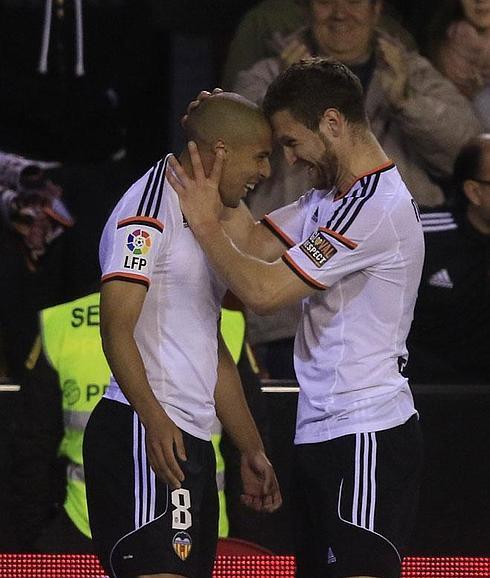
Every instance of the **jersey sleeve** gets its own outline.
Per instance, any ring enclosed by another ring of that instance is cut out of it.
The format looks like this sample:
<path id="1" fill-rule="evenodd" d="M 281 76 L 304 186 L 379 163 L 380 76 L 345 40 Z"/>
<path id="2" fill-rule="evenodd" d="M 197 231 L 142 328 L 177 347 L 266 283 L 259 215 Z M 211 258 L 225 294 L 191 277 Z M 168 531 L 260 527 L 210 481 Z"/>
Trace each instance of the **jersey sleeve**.
<path id="1" fill-rule="evenodd" d="M 99 254 L 102 273 L 102 282 L 120 280 L 137 283 L 149 287 L 158 257 L 168 244 L 170 234 L 167 204 L 164 194 L 165 163 L 160 161 L 128 190 L 114 210 L 104 229 L 101 240 Z"/>
<path id="2" fill-rule="evenodd" d="M 368 268 L 380 262 L 396 250 L 394 240 L 393 229 L 386 218 L 373 212 L 361 212 L 345 233 L 326 226 L 320 226 L 305 239 L 287 251 L 282 258 L 286 265 L 306 283 L 314 288 L 322 290 L 327 288 L 349 274 Z"/>
<path id="3" fill-rule="evenodd" d="M 265 226 L 278 238 L 284 243 L 286 247 L 291 248 L 302 240 L 305 217 L 309 208 L 313 191 L 307 193 L 294 202 L 269 213 L 262 218 L 261 223 Z"/>

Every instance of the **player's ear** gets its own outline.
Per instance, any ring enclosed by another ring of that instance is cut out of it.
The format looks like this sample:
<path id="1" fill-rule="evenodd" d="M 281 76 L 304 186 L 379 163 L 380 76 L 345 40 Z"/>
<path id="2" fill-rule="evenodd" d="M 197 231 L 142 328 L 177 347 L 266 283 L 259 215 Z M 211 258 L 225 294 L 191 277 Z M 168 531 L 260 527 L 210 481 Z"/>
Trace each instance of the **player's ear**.
<path id="1" fill-rule="evenodd" d="M 343 118 L 337 109 L 333 108 L 329 108 L 325 110 L 319 123 L 319 130 L 327 136 L 332 137 L 337 137 L 341 134 L 343 127 Z"/>
<path id="2" fill-rule="evenodd" d="M 464 181 L 463 186 L 463 190 L 465 195 L 471 203 L 477 206 L 481 205 L 480 191 L 478 183 L 472 179 Z"/>

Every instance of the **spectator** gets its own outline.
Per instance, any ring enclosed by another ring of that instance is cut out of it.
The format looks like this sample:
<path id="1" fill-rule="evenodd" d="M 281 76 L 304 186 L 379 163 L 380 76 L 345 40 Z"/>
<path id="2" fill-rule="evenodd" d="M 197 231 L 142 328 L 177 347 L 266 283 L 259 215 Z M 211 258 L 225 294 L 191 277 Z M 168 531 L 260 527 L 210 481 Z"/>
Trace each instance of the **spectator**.
<path id="1" fill-rule="evenodd" d="M 444 198 L 441 182 L 450 176 L 454 159 L 461 146 L 481 129 L 467 99 L 425 59 L 413 50 L 409 50 L 396 40 L 377 30 L 382 7 L 381 0 L 363 0 L 359 2 L 303 0 L 311 22 L 308 28 L 297 32 L 286 49 L 278 56 L 259 61 L 250 70 L 239 73 L 235 87 L 237 92 L 260 104 L 269 84 L 295 58 L 309 55 L 331 55 L 343 62 L 360 78 L 365 94 L 366 108 L 373 132 L 391 159 L 395 161 L 410 191 L 419 203 L 431 206 L 442 204 Z M 250 200 L 250 208 L 256 218 L 294 200 L 310 186 L 307 171 L 301 163 L 294 163 L 290 168 L 281 153 L 276 151 L 271 160 L 272 177 L 259 185 Z M 247 317 L 251 342 L 255 346 L 260 345 L 259 357 L 290 359 L 299 312 L 296 306 L 275 315 L 261 318 L 251 314 Z M 271 377 L 291 377 L 291 368 L 282 363 L 286 375 L 272 365 Z"/>
<path id="2" fill-rule="evenodd" d="M 483 383 L 490 384 L 490 358 L 488 350 L 490 337 L 490 134 L 482 134 L 465 145 L 456 159 L 453 179 L 455 194 L 451 206 L 423 212 L 421 216 L 426 242 L 426 256 L 416 309 L 409 340 L 410 355 L 407 370 L 412 382 L 425 383 L 462 384 Z"/>
<path id="3" fill-rule="evenodd" d="M 240 93 L 257 103 L 261 102 L 268 86 L 280 72 L 299 56 L 328 55 L 338 59 L 348 66 L 360 79 L 364 89 L 368 115 L 374 132 L 397 165 L 418 202 L 430 206 L 441 204 L 444 198 L 439 181 L 450 176 L 454 159 L 461 146 L 479 131 L 479 124 L 465 98 L 420 55 L 403 47 L 398 41 L 377 30 L 382 4 L 380 0 L 362 0 L 351 5 L 342 0 L 321 3 L 316 0 L 305 0 L 311 23 L 307 29 L 299 32 L 280 56 L 260 61 L 250 69 L 239 74 L 235 88 Z M 287 172 L 280 182 L 273 176 L 269 189 L 281 188 L 281 183 L 289 177 Z M 308 187 L 306 174 L 303 170 L 304 190 Z"/>
<path id="4" fill-rule="evenodd" d="M 82 450 L 83 432 L 90 413 L 103 394 L 109 382 L 110 372 L 102 350 L 99 331 L 99 292 L 87 291 L 80 298 L 42 310 L 40 317 L 41 337 L 37 338 L 27 362 L 27 371 L 21 389 L 21 414 L 18 428 L 16 482 L 16 512 L 22 550 L 52 553 L 93 553 L 86 502 Z"/>
<path id="5" fill-rule="evenodd" d="M 262 59 L 276 56 L 278 51 L 282 50 L 287 42 L 287 37 L 305 25 L 307 15 L 301 1 L 295 0 L 262 0 L 245 14 L 231 42 L 223 73 L 222 84 L 225 89 L 230 89 L 234 86 L 237 74 L 242 70 L 246 70 Z M 387 9 L 381 17 L 380 25 L 387 31 L 401 39 L 407 46 L 414 48 L 416 43 L 412 37 L 398 22 L 398 13 L 388 4 Z"/>
<path id="6" fill-rule="evenodd" d="M 3 256 L 0 277 L 0 289 L 3 296 L 0 307 L 0 356 L 2 360 L 2 378 L 4 382 L 19 383 L 22 376 L 24 362 L 37 330 L 37 310 L 61 297 L 64 284 L 63 265 L 65 261 L 65 253 L 72 230 L 73 221 L 60 196 L 61 190 L 47 179 L 43 171 L 18 156 L 0 154 L 0 244 Z M 22 548 L 25 542 L 21 532 L 17 532 L 18 513 L 12 503 L 12 497 L 18 488 L 13 481 L 18 451 L 17 419 L 19 414 L 18 393 L 10 402 L 3 393 L 2 400 L 4 413 L 1 456 L 3 466 L 0 475 L 0 483 L 2 487 L 2 516 L 0 522 L 0 551 L 14 551 Z M 47 397 L 43 402 L 50 404 Z"/>
<path id="7" fill-rule="evenodd" d="M 0 153 L 0 243 L 3 249 L 4 259 L 0 280 L 4 298 L 0 307 L 0 330 L 4 335 L 4 348 L 7 374 L 12 378 L 18 380 L 22 373 L 24 361 L 37 331 L 37 311 L 60 298 L 64 286 L 62 269 L 65 262 L 66 239 L 70 237 L 74 221 L 63 200 L 61 189 L 50 181 L 41 167 L 19 156 Z"/>
<path id="8" fill-rule="evenodd" d="M 490 4 L 486 2 L 476 2 L 472 0 L 447 0 L 439 4 L 440 8 L 435 14 L 429 28 L 428 53 L 437 69 L 453 82 L 461 92 L 472 101 L 476 113 L 485 131 L 490 130 Z"/>
<path id="9" fill-rule="evenodd" d="M 240 23 L 230 45 L 222 76 L 222 85 L 227 90 L 233 88 L 238 72 L 248 69 L 256 62 L 264 58 L 274 56 L 277 50 L 274 41 L 278 34 L 288 35 L 304 25 L 304 13 L 296 0 L 263 0 L 246 13 Z"/>

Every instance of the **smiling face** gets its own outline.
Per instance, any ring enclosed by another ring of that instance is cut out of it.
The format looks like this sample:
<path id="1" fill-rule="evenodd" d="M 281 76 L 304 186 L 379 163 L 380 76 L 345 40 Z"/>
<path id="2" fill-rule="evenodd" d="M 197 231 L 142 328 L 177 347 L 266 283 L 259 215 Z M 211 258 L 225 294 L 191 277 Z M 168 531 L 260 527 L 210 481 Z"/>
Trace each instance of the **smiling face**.
<path id="1" fill-rule="evenodd" d="M 257 121 L 253 139 L 231 141 L 223 143 L 226 153 L 224 166 L 220 184 L 220 193 L 223 204 L 227 207 L 236 208 L 244 197 L 261 181 L 270 176 L 271 169 L 269 159 L 272 149 L 272 131 L 265 119 L 261 122 Z"/>
<path id="2" fill-rule="evenodd" d="M 185 126 L 187 140 L 195 140 L 198 146 L 206 175 L 211 173 L 216 157 L 217 151 L 221 149 L 225 154 L 219 189 L 222 202 L 226 207 L 235 208 L 239 205 L 241 199 L 262 180 L 270 176 L 269 156 L 272 150 L 272 131 L 269 123 L 258 106 L 235 93 L 220 93 L 208 97 L 190 111 Z M 187 152 L 184 157 L 188 160 Z"/>
<path id="3" fill-rule="evenodd" d="M 461 3 L 466 19 L 478 29 L 485 30 L 490 28 L 490 0 L 461 0 Z"/>
<path id="4" fill-rule="evenodd" d="M 320 47 L 321 52 L 334 57 L 345 63 L 354 63 L 365 59 L 371 54 L 374 33 L 378 22 L 382 3 L 378 0 L 310 0 L 309 8 L 313 34 Z"/>
<path id="5" fill-rule="evenodd" d="M 271 119 L 275 137 L 283 149 L 287 162 L 292 165 L 304 166 L 307 170 L 313 186 L 318 189 L 329 190 L 335 185 L 339 174 L 339 159 L 334 148 L 325 135 L 318 131 L 313 131 L 298 121 L 286 110 L 282 110 L 275 113 Z"/>

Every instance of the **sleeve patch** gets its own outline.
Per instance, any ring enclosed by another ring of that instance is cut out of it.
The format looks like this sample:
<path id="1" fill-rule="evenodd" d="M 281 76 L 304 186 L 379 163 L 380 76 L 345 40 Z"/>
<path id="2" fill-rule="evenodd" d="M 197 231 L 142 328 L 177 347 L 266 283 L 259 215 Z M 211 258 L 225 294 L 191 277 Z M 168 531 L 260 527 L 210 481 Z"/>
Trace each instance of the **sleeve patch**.
<path id="1" fill-rule="evenodd" d="M 148 264 L 148 258 L 152 248 L 153 241 L 151 231 L 144 230 L 143 228 L 130 228 L 125 238 L 125 243 L 123 255 L 123 269 L 129 271 L 134 271 L 140 273 L 146 272 Z"/>
<path id="2" fill-rule="evenodd" d="M 309 238 L 300 245 L 300 248 L 303 252 L 314 264 L 317 268 L 321 268 L 331 257 L 337 253 L 337 249 L 333 246 L 327 238 L 325 233 L 320 230 L 313 233 Z"/>

